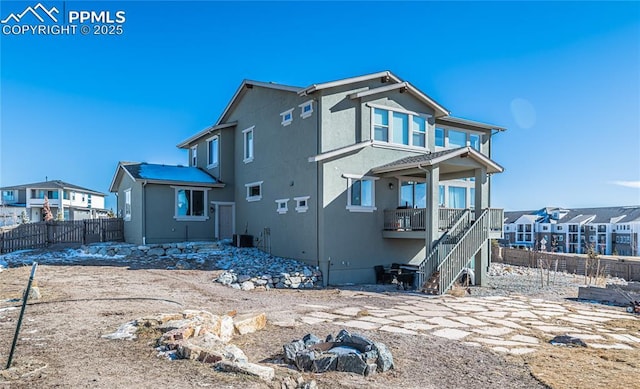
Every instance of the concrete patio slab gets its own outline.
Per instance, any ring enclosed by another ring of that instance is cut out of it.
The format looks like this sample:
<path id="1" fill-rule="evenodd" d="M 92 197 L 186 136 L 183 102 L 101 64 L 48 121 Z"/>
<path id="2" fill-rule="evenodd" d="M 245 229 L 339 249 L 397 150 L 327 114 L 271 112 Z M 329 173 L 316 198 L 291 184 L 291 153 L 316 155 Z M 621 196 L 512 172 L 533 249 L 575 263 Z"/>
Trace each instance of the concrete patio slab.
<path id="1" fill-rule="evenodd" d="M 387 325 L 379 328 L 379 330 L 388 332 L 402 334 L 415 335 L 419 334 L 415 331 L 404 328 L 393 326 Z"/>
<path id="2" fill-rule="evenodd" d="M 347 327 L 362 329 L 367 330 L 373 330 L 377 329 L 381 327 L 381 324 L 366 321 L 358 320 L 349 320 L 351 321 L 340 322 L 336 321 L 335 324 L 341 325 Z"/>
<path id="3" fill-rule="evenodd" d="M 502 336 L 507 334 L 513 332 L 513 329 L 502 327 L 485 327 L 481 328 L 474 328 L 470 330 L 481 335 L 492 336 Z"/>
<path id="4" fill-rule="evenodd" d="M 435 331 L 432 334 L 436 336 L 445 338 L 453 340 L 457 340 L 462 339 L 471 334 L 470 332 L 460 330 L 451 328 L 445 328 L 447 329 L 443 329 Z"/>

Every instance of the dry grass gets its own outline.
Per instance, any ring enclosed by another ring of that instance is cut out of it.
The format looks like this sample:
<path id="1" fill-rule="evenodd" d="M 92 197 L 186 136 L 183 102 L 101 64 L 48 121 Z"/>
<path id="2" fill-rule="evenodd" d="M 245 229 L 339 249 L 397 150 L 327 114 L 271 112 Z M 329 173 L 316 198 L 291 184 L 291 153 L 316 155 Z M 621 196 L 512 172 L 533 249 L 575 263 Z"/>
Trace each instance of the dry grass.
<path id="1" fill-rule="evenodd" d="M 635 388 L 639 387 L 638 369 L 640 368 L 640 353 L 636 350 L 616 350 L 596 349 L 577 347 L 564 347 L 548 345 L 543 345 L 538 351 L 526 359 L 533 376 L 552 388 L 580 389 L 593 388 Z"/>

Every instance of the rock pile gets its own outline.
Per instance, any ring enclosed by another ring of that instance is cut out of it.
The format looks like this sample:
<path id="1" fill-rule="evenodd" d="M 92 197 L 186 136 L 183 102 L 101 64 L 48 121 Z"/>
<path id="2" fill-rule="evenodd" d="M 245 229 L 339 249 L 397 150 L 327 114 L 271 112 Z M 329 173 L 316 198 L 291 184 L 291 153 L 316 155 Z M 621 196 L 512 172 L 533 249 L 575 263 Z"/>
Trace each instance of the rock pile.
<path id="1" fill-rule="evenodd" d="M 248 290 L 259 288 L 265 289 L 276 288 L 291 288 L 296 289 L 313 287 L 321 284 L 322 278 L 321 272 L 298 261 L 269 255 L 254 248 L 243 248 L 225 247 L 223 257 L 216 264 L 218 268 L 225 270 L 215 281 L 219 282 L 237 289 Z"/>
<path id="2" fill-rule="evenodd" d="M 172 359 L 189 359 L 211 364 L 220 371 L 237 372 L 259 377 L 265 380 L 271 380 L 274 376 L 274 368 L 251 363 L 242 350 L 233 344 L 229 343 L 234 336 L 248 334 L 264 328 L 266 324 L 266 317 L 265 313 L 257 314 L 237 315 L 233 313 L 220 316 L 206 311 L 187 310 L 181 313 L 173 314 L 165 314 L 137 319 L 120 326 L 117 331 L 111 334 L 103 335 L 103 338 L 132 340 L 140 336 L 160 336 L 157 340 L 157 348 L 159 355 Z"/>
<path id="3" fill-rule="evenodd" d="M 123 244 L 119 243 L 111 244 L 84 245 L 79 249 L 88 255 L 96 255 L 114 257 L 119 256 L 132 258 L 149 257 L 178 256 L 192 254 L 209 254 L 218 253 L 220 249 L 219 243 L 213 242 L 183 242 L 181 243 L 172 243 L 143 245 Z"/>
<path id="4" fill-rule="evenodd" d="M 320 373 L 331 371 L 351 372 L 367 376 L 380 372 L 384 372 L 394 367 L 393 357 L 387 347 L 382 343 L 372 341 L 362 335 L 352 334 L 345 330 L 341 330 L 334 339 L 331 334 L 323 341 L 312 334 L 305 335 L 301 340 L 297 340 L 283 346 L 285 362 L 295 365 L 299 370 Z"/>

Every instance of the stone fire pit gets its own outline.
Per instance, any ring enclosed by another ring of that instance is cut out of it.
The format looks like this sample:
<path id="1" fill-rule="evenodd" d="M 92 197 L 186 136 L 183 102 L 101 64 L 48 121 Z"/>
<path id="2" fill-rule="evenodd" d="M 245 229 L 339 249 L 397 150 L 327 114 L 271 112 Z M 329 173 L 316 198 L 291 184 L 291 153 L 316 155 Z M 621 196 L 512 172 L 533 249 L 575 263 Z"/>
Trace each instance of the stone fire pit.
<path id="1" fill-rule="evenodd" d="M 283 346 L 284 350 L 285 361 L 296 366 L 299 370 L 320 373 L 331 371 L 351 372 L 367 376 L 380 372 L 384 372 L 394 367 L 393 358 L 390 352 L 383 343 L 375 342 L 361 335 L 351 334 L 345 330 L 341 330 L 335 338 L 330 334 L 324 341 L 312 334 L 305 335 L 301 340 L 297 340 Z"/>

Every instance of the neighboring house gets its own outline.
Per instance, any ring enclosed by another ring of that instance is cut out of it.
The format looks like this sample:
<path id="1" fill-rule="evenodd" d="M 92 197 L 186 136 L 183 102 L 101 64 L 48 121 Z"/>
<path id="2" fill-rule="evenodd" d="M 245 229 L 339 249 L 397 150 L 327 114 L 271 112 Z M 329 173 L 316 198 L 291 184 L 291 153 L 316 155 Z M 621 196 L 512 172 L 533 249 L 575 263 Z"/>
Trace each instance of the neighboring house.
<path id="1" fill-rule="evenodd" d="M 490 175 L 504 170 L 491 157 L 491 137 L 505 128 L 449 116 L 448 110 L 409 83 L 387 71 L 352 78 L 312 85 L 307 88 L 244 80 L 216 123 L 180 143 L 178 147 L 189 151 L 189 167 L 208 173 L 211 181 L 155 182 L 146 186 L 146 200 L 135 194 L 134 185 L 146 182 L 143 177 L 129 177 L 126 163 L 119 165 L 110 190 L 118 193 L 118 213 L 131 206 L 131 222 L 125 222 L 125 235 L 136 241 L 157 242 L 179 239 L 185 236 L 173 233 L 189 228 L 189 239 L 196 239 L 191 230 L 210 239 L 228 238 L 233 234 L 249 234 L 257 244 L 268 242 L 272 254 L 301 260 L 317 266 L 324 274 L 324 282 L 334 284 L 373 282 L 375 278 L 373 266 L 397 263 L 420 266 L 420 282 L 425 281 L 440 266 L 440 283 L 445 290 L 475 256 L 476 281 L 483 282 L 489 259 L 489 238 L 501 237 L 502 210 L 490 210 Z M 206 202 L 197 218 L 178 218 L 181 192 L 193 190 Z M 149 212 L 150 208 L 166 207 L 172 212 Z M 130 188 L 132 202 L 128 205 L 124 192 Z M 146 230 L 137 219 L 138 215 L 146 220 Z M 154 191 L 165 193 L 150 200 Z"/>
<path id="2" fill-rule="evenodd" d="M 513 247 L 519 247 L 554 252 L 577 253 L 586 253 L 592 246 L 598 253 L 608 255 L 617 255 L 636 256 L 640 255 L 640 243 L 638 237 L 640 230 L 640 206 L 586 208 L 570 209 L 549 207 L 534 211 L 527 211 L 505 212 L 504 233 L 503 244 Z"/>
<path id="3" fill-rule="evenodd" d="M 104 209 L 105 203 L 105 194 L 58 180 L 49 181 L 6 187 L 1 187 L 0 209 L 6 221 L 12 220 L 18 222 L 23 210 L 31 222 L 37 222 L 42 220 L 42 210 L 45 198 L 47 196 L 54 219 L 59 219 L 58 214 L 62 212 L 63 220 L 79 220 L 106 217 L 108 211 Z"/>

